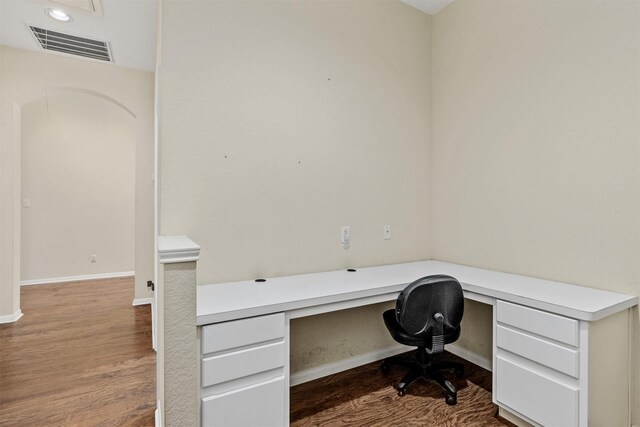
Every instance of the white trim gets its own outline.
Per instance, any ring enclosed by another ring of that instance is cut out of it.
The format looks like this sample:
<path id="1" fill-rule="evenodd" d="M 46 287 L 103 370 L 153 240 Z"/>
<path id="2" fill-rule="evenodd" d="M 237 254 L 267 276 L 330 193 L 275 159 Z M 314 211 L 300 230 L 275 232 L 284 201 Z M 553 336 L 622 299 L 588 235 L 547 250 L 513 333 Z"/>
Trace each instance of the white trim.
<path id="1" fill-rule="evenodd" d="M 290 374 L 290 386 L 298 385 L 310 381 L 350 369 L 409 351 L 411 351 L 412 347 L 402 346 L 394 346 L 383 350 L 371 352 L 363 354 L 313 368 Z"/>
<path id="2" fill-rule="evenodd" d="M 460 346 L 457 344 L 454 343 L 445 345 L 445 350 L 461 358 L 485 369 L 491 372 L 493 371 L 492 367 L 492 363 L 491 359 L 489 359 L 479 354 L 467 349 Z"/>
<path id="3" fill-rule="evenodd" d="M 401 346 L 393 346 L 383 350 L 371 352 L 335 362 L 291 374 L 290 377 L 290 387 L 295 386 L 310 381 L 347 370 L 406 352 L 412 351 L 413 347 Z M 445 350 L 472 363 L 490 371 L 492 370 L 491 361 L 483 356 L 454 344 L 447 344 Z"/>
<path id="4" fill-rule="evenodd" d="M 0 324 L 9 323 L 13 323 L 20 319 L 23 315 L 23 314 L 20 309 L 18 310 L 12 314 L 6 315 L 0 315 Z"/>
<path id="5" fill-rule="evenodd" d="M 59 277 L 55 278 L 50 278 L 26 280 L 21 281 L 19 285 L 24 286 L 70 282 L 90 280 L 114 278 L 127 277 L 135 276 L 135 271 L 126 271 L 124 272 L 120 272 L 106 273 L 72 276 Z"/>
<path id="6" fill-rule="evenodd" d="M 132 306 L 138 306 L 142 305 L 153 304 L 154 300 L 154 298 L 135 298 L 133 301 Z"/>
<path id="7" fill-rule="evenodd" d="M 159 399 L 157 401 L 157 405 L 156 409 L 154 413 L 154 419 L 155 427 L 164 427 L 162 417 L 161 407 L 161 403 Z"/>
<path id="8" fill-rule="evenodd" d="M 197 261 L 199 260 L 200 247 L 187 236 L 158 236 L 158 254 L 159 262 L 163 264 L 170 263 L 177 263 Z"/>

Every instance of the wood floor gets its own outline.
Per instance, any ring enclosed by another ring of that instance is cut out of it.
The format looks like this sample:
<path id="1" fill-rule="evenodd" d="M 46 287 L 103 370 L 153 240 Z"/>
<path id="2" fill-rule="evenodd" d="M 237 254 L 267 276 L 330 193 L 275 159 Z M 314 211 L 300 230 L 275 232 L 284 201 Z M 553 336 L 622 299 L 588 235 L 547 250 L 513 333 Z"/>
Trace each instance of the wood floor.
<path id="1" fill-rule="evenodd" d="M 151 336 L 150 305 L 132 307 L 133 293 L 133 278 L 124 278 L 51 285 L 26 286 L 21 288 L 22 310 L 24 315 L 17 323 L 0 325 L 0 426 L 154 426 L 155 394 L 155 354 L 152 349 Z"/>
<path id="2" fill-rule="evenodd" d="M 126 278 L 53 285 L 28 286 L 21 289 L 23 318 L 13 324 L 0 325 L 0 426 L 153 426 L 155 405 L 155 354 L 151 347 L 150 306 L 132 307 L 133 280 Z M 451 379 L 458 390 L 458 405 L 446 406 L 441 389 L 433 382 L 420 381 L 412 385 L 405 396 L 399 398 L 393 386 L 404 374 L 405 368 L 393 367 L 387 375 L 381 373 L 377 362 L 291 388 L 291 425 L 296 427 L 309 426 L 484 426 L 488 427 L 511 426 L 508 422 L 496 417 L 497 407 L 491 403 L 491 373 L 463 360 L 467 374 L 463 380 Z M 461 360 L 447 353 L 446 358 Z"/>
<path id="3" fill-rule="evenodd" d="M 448 376 L 458 391 L 458 403 L 454 406 L 448 406 L 445 402 L 443 393 L 437 384 L 421 380 L 411 385 L 403 397 L 398 396 L 394 386 L 406 372 L 406 368 L 393 366 L 388 374 L 381 374 L 379 361 L 364 366 L 296 386 L 291 389 L 291 425 L 296 427 L 323 426 L 377 426 L 381 427 L 398 426 L 475 426 L 489 427 L 514 426 L 507 421 L 496 417 L 497 408 L 491 401 L 491 372 L 485 370 L 447 353 L 444 358 L 459 361 L 464 364 L 466 370 L 464 379 L 458 381 L 453 375 Z"/>

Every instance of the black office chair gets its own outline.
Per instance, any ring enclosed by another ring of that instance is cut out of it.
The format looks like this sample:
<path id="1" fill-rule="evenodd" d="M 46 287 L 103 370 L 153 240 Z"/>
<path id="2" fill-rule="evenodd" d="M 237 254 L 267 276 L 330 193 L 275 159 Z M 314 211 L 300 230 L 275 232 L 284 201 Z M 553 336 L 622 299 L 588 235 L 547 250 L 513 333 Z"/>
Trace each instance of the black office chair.
<path id="1" fill-rule="evenodd" d="M 460 334 L 460 323 L 463 317 L 464 303 L 462 287 L 455 278 L 444 275 L 432 275 L 417 280 L 408 285 L 398 297 L 395 309 L 388 310 L 383 313 L 384 322 L 392 337 L 401 344 L 418 347 L 414 359 L 406 359 L 397 356 L 385 359 L 381 366 L 382 372 L 387 373 L 391 364 L 409 367 L 409 371 L 397 385 L 398 395 L 403 396 L 406 392 L 407 387 L 417 379 L 421 377 L 435 380 L 446 392 L 446 404 L 453 405 L 457 404 L 457 392 L 453 384 L 444 378 L 440 370 L 453 370 L 458 378 L 463 376 L 464 370 L 460 363 L 446 361 L 434 362 L 431 356 L 444 352 L 444 346 L 457 340 Z"/>

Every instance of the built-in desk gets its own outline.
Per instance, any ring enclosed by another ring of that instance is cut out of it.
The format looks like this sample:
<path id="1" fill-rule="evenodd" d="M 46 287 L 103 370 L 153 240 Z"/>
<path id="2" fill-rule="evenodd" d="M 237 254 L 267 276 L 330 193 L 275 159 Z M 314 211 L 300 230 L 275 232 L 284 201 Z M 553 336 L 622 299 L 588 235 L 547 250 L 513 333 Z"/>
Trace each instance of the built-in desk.
<path id="1" fill-rule="evenodd" d="M 532 424 L 567 426 L 608 425 L 629 425 L 629 309 L 637 304 L 637 297 L 561 283 L 436 261 L 416 262 L 358 269 L 353 272 L 344 270 L 273 278 L 267 278 L 265 282 L 246 281 L 199 286 L 197 290 L 197 321 L 201 345 L 200 399 L 201 425 L 208 426 L 288 425 L 289 407 L 289 319 L 393 300 L 407 284 L 421 277 L 434 274 L 449 274 L 461 282 L 466 298 L 493 305 L 493 400 L 501 408 Z M 252 411 L 245 410 L 250 403 Z"/>

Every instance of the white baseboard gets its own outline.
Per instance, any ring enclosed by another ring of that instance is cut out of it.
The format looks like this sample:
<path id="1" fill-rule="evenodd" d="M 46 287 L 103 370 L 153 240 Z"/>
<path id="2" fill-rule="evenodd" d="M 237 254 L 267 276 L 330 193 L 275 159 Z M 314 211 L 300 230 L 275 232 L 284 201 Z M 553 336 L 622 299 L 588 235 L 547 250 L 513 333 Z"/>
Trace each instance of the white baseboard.
<path id="1" fill-rule="evenodd" d="M 0 315 L 0 324 L 9 323 L 13 323 L 20 319 L 23 315 L 23 314 L 20 309 L 15 312 L 15 313 L 7 315 Z"/>
<path id="2" fill-rule="evenodd" d="M 402 346 L 395 346 L 383 350 L 367 353 L 346 359 L 291 374 L 290 379 L 290 386 L 294 386 L 300 384 L 340 372 L 382 359 L 400 354 L 412 350 L 412 347 Z"/>
<path id="3" fill-rule="evenodd" d="M 155 423 L 155 427 L 164 427 L 163 424 L 162 418 L 161 403 L 159 399 L 157 401 L 157 406 L 154 415 Z"/>
<path id="4" fill-rule="evenodd" d="M 135 298 L 133 301 L 132 305 L 135 306 L 151 304 L 153 304 L 154 300 L 154 298 Z"/>
<path id="5" fill-rule="evenodd" d="M 474 352 L 460 346 L 454 343 L 445 345 L 445 350 L 463 359 L 468 361 L 489 371 L 492 371 L 492 361 L 489 359 Z"/>
<path id="6" fill-rule="evenodd" d="M 290 379 L 290 386 L 298 385 L 310 381 L 340 372 L 403 353 L 409 351 L 413 351 L 413 347 L 401 346 L 394 346 L 383 350 L 367 353 L 346 359 L 291 374 Z M 476 353 L 453 344 L 449 344 L 444 348 L 451 353 L 481 367 L 490 371 L 492 370 L 491 361 Z"/>
<path id="7" fill-rule="evenodd" d="M 20 282 L 20 286 L 24 286 L 46 284 L 51 284 L 69 282 L 92 280 L 101 279 L 115 278 L 126 277 L 130 277 L 135 275 L 135 271 L 128 271 L 122 272 L 105 273 L 85 275 L 73 276 L 67 276 L 63 277 L 39 279 L 25 280 Z"/>

